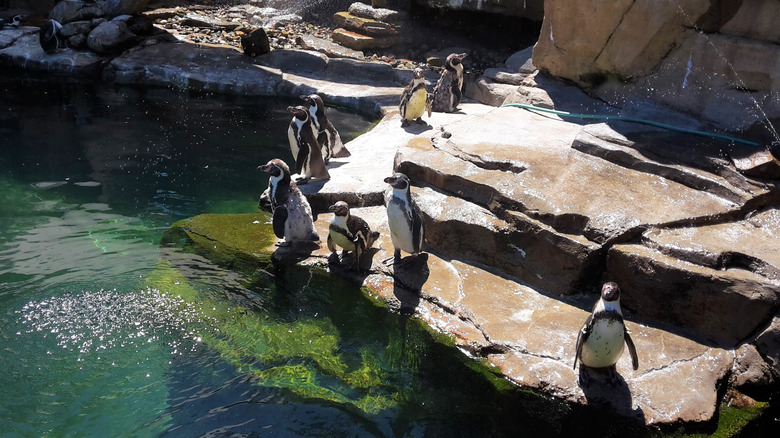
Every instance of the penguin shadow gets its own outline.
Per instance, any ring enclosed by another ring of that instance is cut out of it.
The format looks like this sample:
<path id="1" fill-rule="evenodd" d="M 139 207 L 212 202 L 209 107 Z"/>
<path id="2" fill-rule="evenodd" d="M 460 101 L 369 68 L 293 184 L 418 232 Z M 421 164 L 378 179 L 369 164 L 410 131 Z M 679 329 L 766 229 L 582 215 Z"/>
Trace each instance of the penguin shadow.
<path id="1" fill-rule="evenodd" d="M 372 247 L 364 251 L 359 261 L 355 259 L 356 255 L 353 250 L 344 255 L 342 251 L 332 252 L 327 258 L 329 270 L 344 277 L 353 278 L 361 282 L 372 273 L 373 257 L 380 249 Z"/>
<path id="2" fill-rule="evenodd" d="M 426 122 L 420 123 L 413 121 L 406 125 L 401 127 L 407 132 L 413 134 L 420 134 L 433 129 L 433 126 Z"/>
<path id="3" fill-rule="evenodd" d="M 272 260 L 281 261 L 287 263 L 299 263 L 309 258 L 313 252 L 320 248 L 320 241 L 295 241 L 283 246 L 277 246 L 272 255 Z"/>
<path id="4" fill-rule="evenodd" d="M 644 414 L 641 408 L 632 409 L 632 397 L 629 386 L 623 377 L 617 371 L 614 366 L 604 369 L 596 369 L 585 366 L 580 366 L 578 378 L 579 385 L 587 401 L 587 405 L 621 413 L 627 416 L 635 418 L 644 421 Z"/>
<path id="5" fill-rule="evenodd" d="M 410 316 L 414 314 L 420 302 L 420 296 L 422 287 L 429 278 L 430 272 L 427 253 L 419 253 L 421 254 L 408 256 L 394 263 L 391 275 L 394 279 L 394 284 L 393 293 L 400 304 L 400 314 L 406 316 Z"/>

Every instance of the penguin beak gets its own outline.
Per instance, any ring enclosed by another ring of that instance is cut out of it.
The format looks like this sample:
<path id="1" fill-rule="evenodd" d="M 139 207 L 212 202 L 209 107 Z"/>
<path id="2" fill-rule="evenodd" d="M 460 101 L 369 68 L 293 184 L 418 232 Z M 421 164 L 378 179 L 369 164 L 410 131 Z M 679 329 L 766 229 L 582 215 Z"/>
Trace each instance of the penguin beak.
<path id="1" fill-rule="evenodd" d="M 396 180 L 395 178 L 391 176 L 392 177 L 387 177 L 383 180 L 384 182 L 392 185 Z"/>
<path id="2" fill-rule="evenodd" d="M 465 58 L 466 56 L 467 58 L 467 53 L 462 53 L 456 56 L 461 60 Z"/>
<path id="3" fill-rule="evenodd" d="M 333 212 L 335 212 L 337 208 L 337 205 L 333 204 L 335 205 L 332 205 L 328 207 L 328 211 Z"/>
<path id="4" fill-rule="evenodd" d="M 270 170 L 271 165 L 265 164 L 267 165 L 262 165 L 257 167 L 257 171 L 258 170 L 268 173 Z"/>
<path id="5" fill-rule="evenodd" d="M 289 112 L 294 113 L 295 111 L 295 107 L 291 106 L 288 106 L 287 109 Z"/>

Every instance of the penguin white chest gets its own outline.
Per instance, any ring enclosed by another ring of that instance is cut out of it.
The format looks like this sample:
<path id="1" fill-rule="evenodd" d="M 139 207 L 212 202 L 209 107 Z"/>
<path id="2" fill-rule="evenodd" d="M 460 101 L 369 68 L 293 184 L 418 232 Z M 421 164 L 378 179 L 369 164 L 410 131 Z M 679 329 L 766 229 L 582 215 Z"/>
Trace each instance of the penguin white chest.
<path id="1" fill-rule="evenodd" d="M 293 159 L 297 161 L 298 153 L 299 149 L 297 136 L 295 131 L 291 125 L 288 129 L 288 139 L 292 154 L 293 154 Z"/>
<path id="2" fill-rule="evenodd" d="M 336 217 L 332 223 L 329 233 L 332 240 L 335 244 L 347 251 L 354 251 L 355 247 L 354 242 L 351 241 L 346 235 L 338 230 L 347 230 L 347 226 L 346 221 L 342 218 Z"/>
<path id="3" fill-rule="evenodd" d="M 580 359 L 583 364 L 593 368 L 601 368 L 614 365 L 619 359 L 624 349 L 624 326 L 619 320 L 608 318 L 595 321 L 591 332 L 587 340 L 583 345 Z"/>
<path id="4" fill-rule="evenodd" d="M 427 93 L 424 88 L 420 88 L 413 91 L 406 108 L 405 118 L 409 120 L 417 119 L 423 115 L 426 109 Z"/>
<path id="5" fill-rule="evenodd" d="M 388 222 L 391 233 L 392 242 L 395 247 L 411 254 L 415 252 L 414 247 L 412 226 L 409 208 L 406 203 L 394 197 L 389 203 L 387 208 Z"/>

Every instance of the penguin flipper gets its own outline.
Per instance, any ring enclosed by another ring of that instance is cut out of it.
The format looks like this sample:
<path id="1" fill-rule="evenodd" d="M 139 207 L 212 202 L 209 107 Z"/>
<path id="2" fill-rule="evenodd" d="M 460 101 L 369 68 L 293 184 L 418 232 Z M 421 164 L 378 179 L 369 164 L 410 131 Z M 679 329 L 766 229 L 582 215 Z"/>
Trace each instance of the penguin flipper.
<path id="1" fill-rule="evenodd" d="M 424 222 L 421 211 L 419 209 L 415 204 L 412 209 L 412 239 L 413 245 L 415 252 L 420 252 L 422 249 L 422 245 L 424 237 Z"/>
<path id="2" fill-rule="evenodd" d="M 295 163 L 296 167 L 296 173 L 301 175 L 306 163 L 309 154 L 308 147 L 304 145 L 299 140 L 299 148 Z"/>
<path id="3" fill-rule="evenodd" d="M 576 342 L 574 364 L 572 369 L 575 369 L 578 361 L 582 352 L 583 346 L 589 337 L 591 332 L 592 322 L 592 315 L 590 315 L 581 329 L 578 333 Z"/>
<path id="4" fill-rule="evenodd" d="M 628 330 L 624 324 L 624 338 L 628 348 L 632 361 L 632 366 L 633 370 L 637 370 L 639 365 L 638 362 L 638 357 L 635 346 Z"/>
<path id="5" fill-rule="evenodd" d="M 331 253 L 335 253 L 337 250 L 337 249 L 334 242 L 333 241 L 331 236 L 329 232 L 327 239 L 327 246 Z"/>
<path id="6" fill-rule="evenodd" d="M 283 206 L 280 206 L 274 209 L 272 222 L 274 234 L 279 238 L 284 238 L 285 224 L 287 220 L 289 214 L 287 208 Z"/>

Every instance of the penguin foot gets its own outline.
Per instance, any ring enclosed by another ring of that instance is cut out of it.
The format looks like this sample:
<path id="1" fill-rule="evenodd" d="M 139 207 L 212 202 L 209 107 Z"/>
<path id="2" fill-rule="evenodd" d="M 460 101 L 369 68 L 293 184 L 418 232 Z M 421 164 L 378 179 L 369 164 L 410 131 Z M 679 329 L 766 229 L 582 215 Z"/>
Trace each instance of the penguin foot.
<path id="1" fill-rule="evenodd" d="M 402 119 L 401 124 L 402 127 L 406 127 L 409 126 L 409 120 L 405 119 Z"/>
<path id="2" fill-rule="evenodd" d="M 295 182 L 297 183 L 295 184 L 302 185 L 307 184 L 310 180 L 310 178 L 297 177 Z"/>
<path id="3" fill-rule="evenodd" d="M 278 242 L 275 245 L 278 247 L 287 247 L 291 245 L 291 242 L 288 242 L 283 240 Z"/>
<path id="4" fill-rule="evenodd" d="M 427 122 L 425 122 L 421 117 L 419 118 L 418 118 L 414 121 L 418 124 L 428 125 Z"/>

